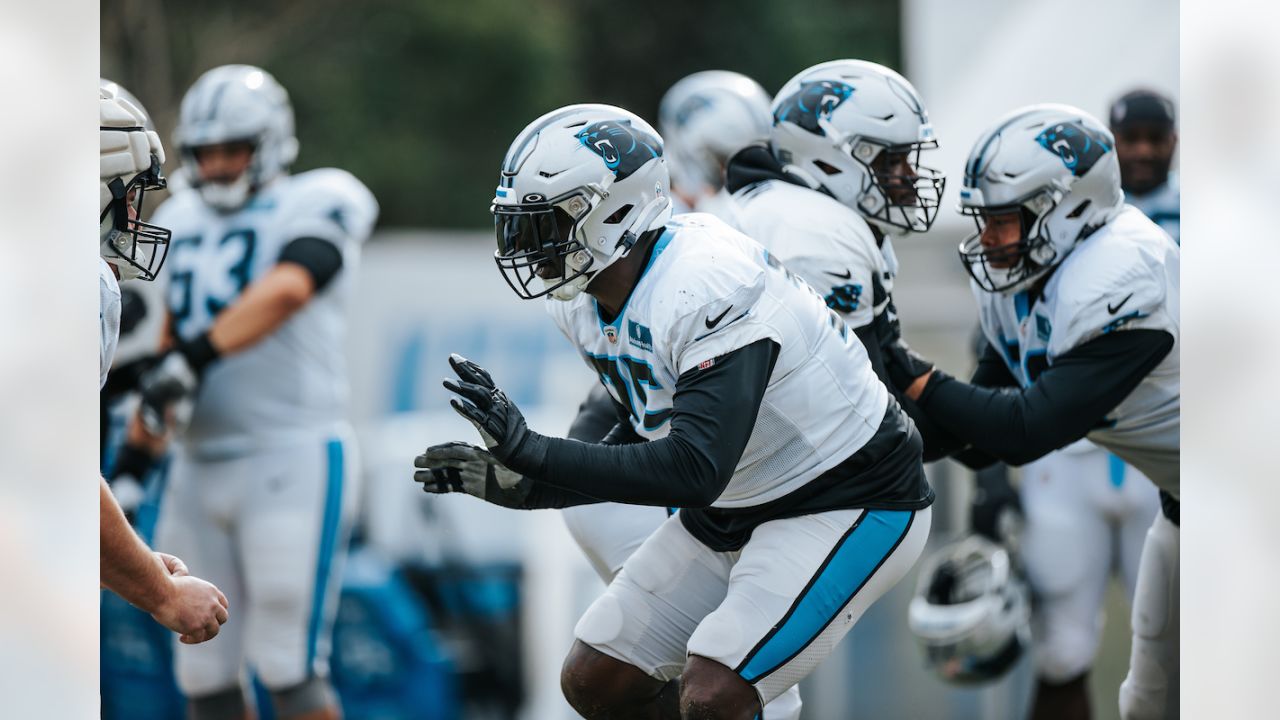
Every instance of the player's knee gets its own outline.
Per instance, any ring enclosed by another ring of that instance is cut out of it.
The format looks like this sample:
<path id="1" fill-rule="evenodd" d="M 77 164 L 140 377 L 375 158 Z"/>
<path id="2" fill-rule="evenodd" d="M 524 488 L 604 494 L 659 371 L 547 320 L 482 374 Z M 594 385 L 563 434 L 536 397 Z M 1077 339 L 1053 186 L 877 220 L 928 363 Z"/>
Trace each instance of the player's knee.
<path id="1" fill-rule="evenodd" d="M 292 686 L 271 691 L 272 703 L 278 717 L 287 718 L 318 715 L 322 710 L 338 708 L 338 702 L 334 691 L 326 678 L 312 677 Z"/>
<path id="2" fill-rule="evenodd" d="M 607 717 L 615 708 L 628 708 L 652 698 L 661 692 L 663 683 L 647 675 L 637 668 L 607 655 L 581 641 L 575 641 L 562 667 L 561 685 L 565 698 L 574 709 L 586 718 Z"/>
<path id="3" fill-rule="evenodd" d="M 188 720 L 242 720 L 248 717 L 248 708 L 241 688 L 238 684 L 232 687 L 219 691 L 197 696 L 189 696 L 187 714 Z"/>
<path id="4" fill-rule="evenodd" d="M 754 688 L 736 673 L 718 662 L 697 656 L 691 656 L 681 679 L 680 698 L 681 717 L 685 720 L 750 720 L 761 712 L 759 697 Z"/>
<path id="5" fill-rule="evenodd" d="M 1166 716 L 1166 706 L 1165 689 L 1161 687 L 1144 686 L 1135 682 L 1132 675 L 1122 683 L 1119 695 L 1119 708 L 1121 720 L 1163 720 Z"/>

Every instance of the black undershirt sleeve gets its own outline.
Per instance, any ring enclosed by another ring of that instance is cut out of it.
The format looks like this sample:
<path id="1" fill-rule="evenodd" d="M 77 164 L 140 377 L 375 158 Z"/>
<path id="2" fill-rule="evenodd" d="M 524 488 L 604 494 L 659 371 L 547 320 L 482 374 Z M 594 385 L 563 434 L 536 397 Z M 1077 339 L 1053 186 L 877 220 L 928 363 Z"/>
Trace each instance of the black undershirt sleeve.
<path id="1" fill-rule="evenodd" d="M 1134 329 L 1102 335 L 1060 356 L 1025 390 L 1013 388 L 985 388 L 963 382 L 935 370 L 917 402 L 941 427 L 979 449 L 1013 465 L 1022 465 L 1081 438 L 1104 421 L 1106 414 L 1116 407 L 1171 350 L 1175 341 L 1169 332 L 1150 329 Z M 994 372 L 989 364 L 980 363 L 978 376 Z"/>
<path id="2" fill-rule="evenodd" d="M 578 414 L 568 430 L 567 438 L 592 443 L 614 445 L 644 442 L 626 420 L 626 411 L 600 388 L 596 388 L 580 406 Z M 530 490 L 521 505 L 522 509 L 562 508 L 602 502 L 598 499 L 526 478 Z"/>
<path id="3" fill-rule="evenodd" d="M 290 262 L 301 266 L 312 278 L 316 292 L 323 290 L 343 266 L 343 257 L 341 251 L 336 244 L 331 241 L 313 237 L 301 237 L 290 241 L 281 251 L 277 262 Z"/>
<path id="4" fill-rule="evenodd" d="M 584 499 L 666 507 L 705 508 L 717 499 L 728 484 L 750 437 L 779 349 L 775 342 L 765 339 L 716 358 L 710 367 L 686 371 L 676 382 L 669 435 L 656 441 L 617 445 L 595 444 L 549 437 L 545 463 L 532 484 L 539 495 L 526 500 L 525 507 L 563 507 L 544 503 Z"/>
<path id="5" fill-rule="evenodd" d="M 1009 370 L 1003 359 L 990 343 L 982 342 L 977 365 L 969 381 L 971 385 L 991 388 L 1000 387 L 1018 387 L 1018 383 Z M 973 470 L 982 470 L 1000 462 L 1000 458 L 971 445 L 951 453 L 952 459 Z"/>

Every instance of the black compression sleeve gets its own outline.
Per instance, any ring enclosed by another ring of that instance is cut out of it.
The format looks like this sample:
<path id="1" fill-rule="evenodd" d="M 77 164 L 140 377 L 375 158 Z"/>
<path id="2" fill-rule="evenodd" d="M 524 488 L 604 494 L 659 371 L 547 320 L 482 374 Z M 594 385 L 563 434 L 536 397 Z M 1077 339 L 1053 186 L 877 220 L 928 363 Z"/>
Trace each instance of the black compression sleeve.
<path id="1" fill-rule="evenodd" d="M 983 387 L 1017 387 L 1018 383 L 1009 370 L 1004 360 L 991 344 L 984 339 L 980 343 L 978 354 L 978 363 L 970 379 L 970 384 Z M 986 469 L 1000 462 L 1000 458 L 971 445 L 961 450 L 950 452 L 952 459 L 973 470 Z M 926 447 L 926 455 L 930 448 Z"/>
<path id="2" fill-rule="evenodd" d="M 302 237 L 290 241 L 281 251 L 277 262 L 290 262 L 301 266 L 312 278 L 316 292 L 323 290 L 343 266 L 343 256 L 337 245 L 331 241 L 313 237 Z"/>
<path id="3" fill-rule="evenodd" d="M 570 428 L 566 437 L 590 443 L 613 444 L 624 444 L 643 441 L 628 424 L 619 420 L 619 414 L 624 413 L 601 386 L 596 385 L 581 406 Z M 548 484 L 534 481 L 530 486 L 530 491 L 522 504 L 523 509 L 561 508 L 602 502 L 595 498 Z"/>
<path id="4" fill-rule="evenodd" d="M 690 370 L 679 377 L 676 383 L 669 435 L 653 442 L 610 446 L 549 437 L 545 463 L 538 480 L 575 493 L 607 501 L 656 506 L 706 507 L 716 500 L 730 480 L 750 436 L 778 351 L 777 343 L 765 339 L 716 358 L 710 368 Z"/>
<path id="5" fill-rule="evenodd" d="M 917 403 L 943 428 L 980 449 L 1014 465 L 1024 464 L 1083 437 L 1099 425 L 1104 419 L 1170 351 L 1175 340 L 1167 331 L 1139 329 L 1101 335 L 1061 356 L 1026 389 L 990 389 L 964 383 L 936 370 L 930 378 Z"/>

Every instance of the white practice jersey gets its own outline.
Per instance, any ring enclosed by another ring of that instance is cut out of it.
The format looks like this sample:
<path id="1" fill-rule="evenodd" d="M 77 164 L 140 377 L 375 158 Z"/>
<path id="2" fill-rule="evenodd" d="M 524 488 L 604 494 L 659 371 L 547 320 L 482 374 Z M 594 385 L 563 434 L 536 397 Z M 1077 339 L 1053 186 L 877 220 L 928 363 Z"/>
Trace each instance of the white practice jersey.
<path id="1" fill-rule="evenodd" d="M 1177 173 L 1170 173 L 1166 182 L 1146 194 L 1139 196 L 1125 192 L 1125 201 L 1139 209 L 1171 236 L 1176 243 L 1180 244 L 1180 185 Z"/>
<path id="2" fill-rule="evenodd" d="M 709 214 L 694 213 L 675 217 L 656 243 L 649 263 L 620 314 L 610 323 L 602 321 L 595 299 L 584 293 L 568 303 L 548 299 L 548 310 L 560 328 L 599 375 L 613 399 L 628 409 L 635 432 L 650 441 L 668 435 L 675 387 L 679 375 L 714 362 L 715 358 L 767 338 L 781 346 L 751 437 L 728 486 L 712 507 L 739 508 L 759 505 L 792 492 L 852 455 L 875 434 L 885 415 L 889 392 L 874 374 L 862 344 L 806 283 L 782 267 L 762 246 Z"/>
<path id="3" fill-rule="evenodd" d="M 100 265 L 99 271 L 100 285 L 100 390 L 104 385 L 115 355 L 119 334 L 121 310 L 121 294 L 119 284 L 110 265 L 99 257 Z"/>
<path id="4" fill-rule="evenodd" d="M 1172 350 L 1106 418 L 1103 425 L 1086 436 L 1144 472 L 1158 486 L 1177 496 L 1179 483 L 1180 374 L 1179 355 L 1179 247 L 1136 208 L 1126 207 L 1118 216 L 1075 247 L 1048 280 L 1041 296 L 1031 305 L 1026 291 L 1013 294 L 988 293 L 972 285 L 980 310 L 982 328 L 989 342 L 1000 352 L 1014 377 L 1027 388 L 1043 369 L 1074 348 L 1104 334 L 1134 329 L 1152 329 L 1170 332 L 1175 340 Z"/>
<path id="5" fill-rule="evenodd" d="M 781 180 L 770 180 L 743 188 L 735 194 L 737 227 L 762 245 L 791 271 L 798 274 L 819 293 L 829 307 L 841 313 L 851 328 L 861 328 L 892 307 L 889 302 L 898 263 L 888 236 L 879 248 L 871 228 L 860 214 L 825 194 Z"/>
<path id="6" fill-rule="evenodd" d="M 346 417 L 347 381 L 344 353 L 346 314 L 362 243 L 369 237 L 379 209 L 370 191 L 349 173 L 336 169 L 319 169 L 276 179 L 236 212 L 221 214 L 204 203 L 195 189 L 181 192 L 159 207 L 153 222 L 173 230 L 166 267 L 169 281 L 167 305 L 179 337 L 190 340 L 211 327 L 214 318 L 250 285 L 275 266 L 283 248 L 292 240 L 309 236 L 334 242 L 343 254 L 343 269 L 311 301 L 271 335 L 248 348 L 217 360 L 204 374 L 185 439 L 190 451 L 198 455 L 232 455 L 285 442 L 309 432 L 329 428 Z"/>

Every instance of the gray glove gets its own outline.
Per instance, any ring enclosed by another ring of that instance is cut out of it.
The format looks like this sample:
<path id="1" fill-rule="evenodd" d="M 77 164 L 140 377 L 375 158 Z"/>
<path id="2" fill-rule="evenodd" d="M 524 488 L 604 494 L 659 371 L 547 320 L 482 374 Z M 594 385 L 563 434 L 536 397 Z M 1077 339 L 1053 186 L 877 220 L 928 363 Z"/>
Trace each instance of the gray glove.
<path id="1" fill-rule="evenodd" d="M 445 493 L 465 493 L 499 506 L 520 509 L 531 488 L 531 481 L 504 466 L 487 450 L 462 442 L 450 442 L 429 447 L 425 453 L 415 458 L 414 466 L 421 469 L 414 472 L 414 481 L 422 484 L 425 492 L 440 494 Z"/>
<path id="2" fill-rule="evenodd" d="M 141 395 L 140 414 L 145 427 L 152 435 L 164 435 L 167 430 L 185 425 L 190 416 L 199 379 L 197 374 L 183 354 L 177 351 L 171 351 L 162 356 L 158 363 L 144 372 L 139 379 L 139 388 Z"/>

